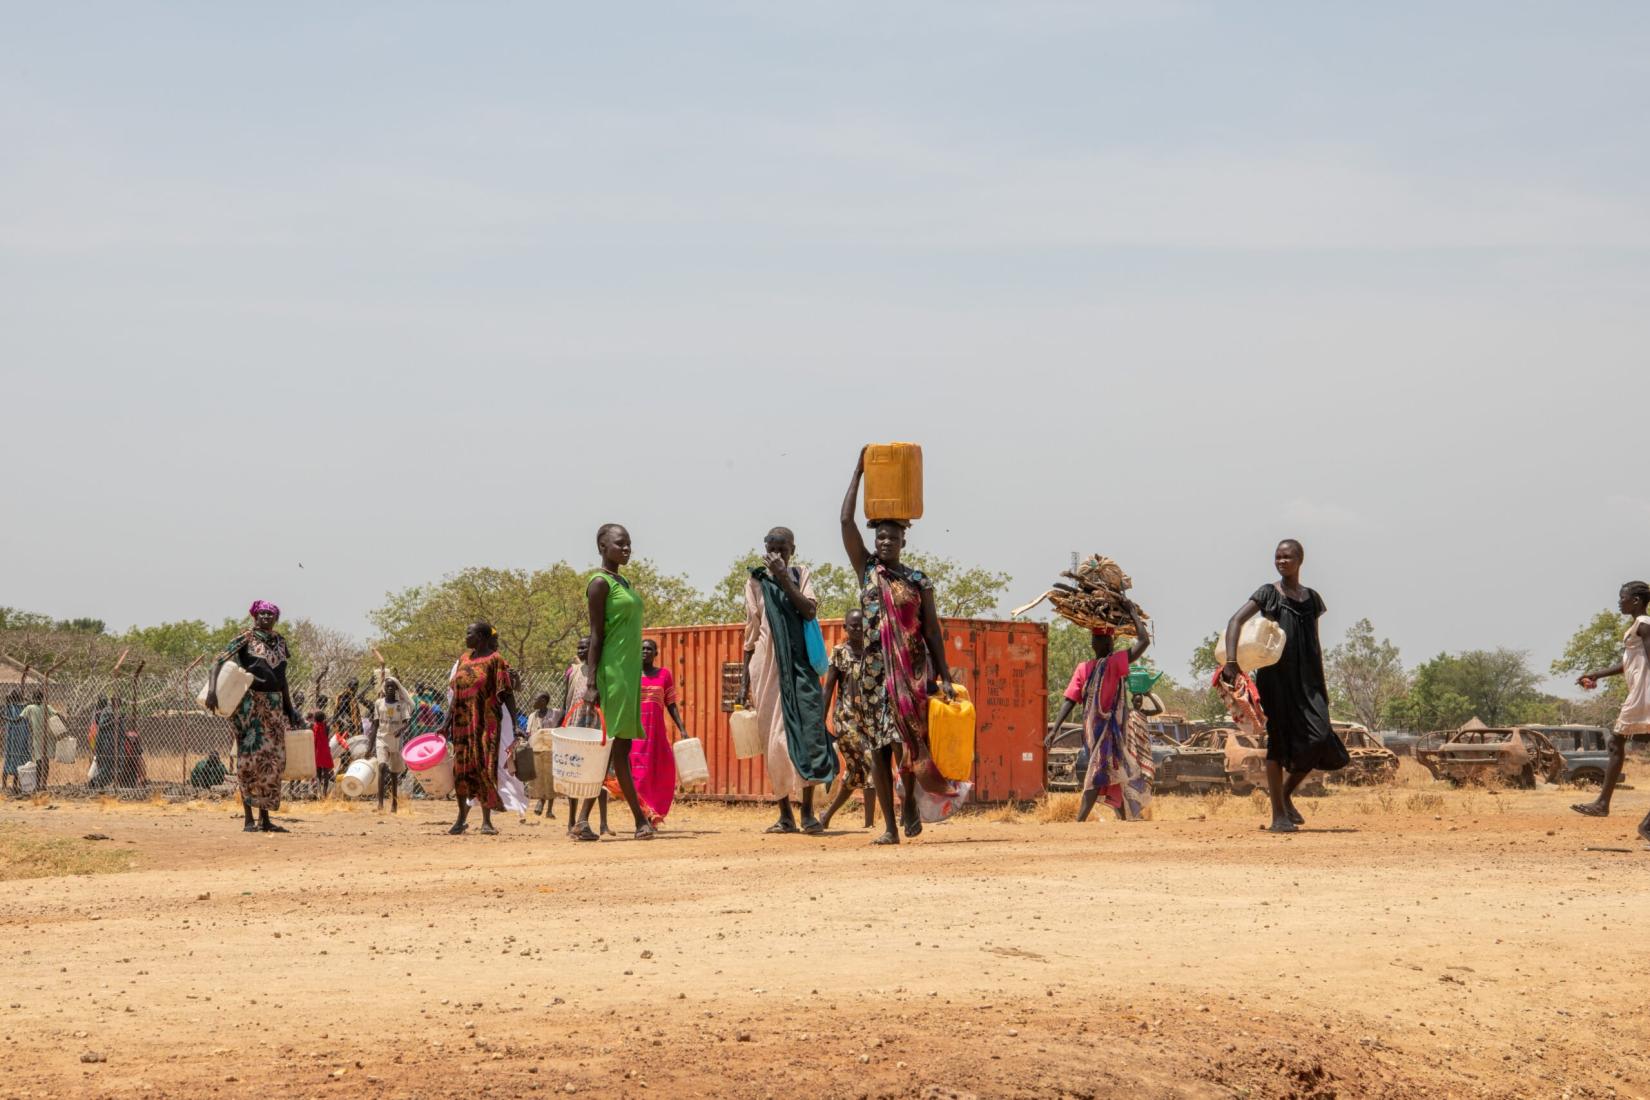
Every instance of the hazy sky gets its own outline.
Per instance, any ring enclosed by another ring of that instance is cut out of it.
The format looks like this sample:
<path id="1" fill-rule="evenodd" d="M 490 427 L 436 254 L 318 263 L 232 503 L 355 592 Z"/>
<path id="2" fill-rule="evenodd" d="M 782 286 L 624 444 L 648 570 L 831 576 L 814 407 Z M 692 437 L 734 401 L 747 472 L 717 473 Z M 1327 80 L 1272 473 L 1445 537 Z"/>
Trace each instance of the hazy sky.
<path id="1" fill-rule="evenodd" d="M 362 635 L 383 593 L 463 567 L 589 560 L 598 523 L 625 521 L 640 553 L 707 585 L 774 523 L 794 526 L 804 555 L 842 559 L 835 514 L 860 443 L 909 438 L 926 447 L 928 512 L 911 545 L 1014 574 L 1011 606 L 1040 592 L 1076 550 L 1109 552 L 1131 570 L 1171 671 L 1265 579 L 1278 537 L 1302 538 L 1330 640 L 1366 615 L 1415 662 L 1443 649 L 1511 645 L 1550 661 L 1572 629 L 1650 569 L 1646 348 L 1650 346 L 1650 5 L 1506 3 L 832 2 L 435 4 L 5 3 L 0 49 L 0 448 L 11 485 L 0 604 L 127 623 L 240 614 L 254 596 Z"/>

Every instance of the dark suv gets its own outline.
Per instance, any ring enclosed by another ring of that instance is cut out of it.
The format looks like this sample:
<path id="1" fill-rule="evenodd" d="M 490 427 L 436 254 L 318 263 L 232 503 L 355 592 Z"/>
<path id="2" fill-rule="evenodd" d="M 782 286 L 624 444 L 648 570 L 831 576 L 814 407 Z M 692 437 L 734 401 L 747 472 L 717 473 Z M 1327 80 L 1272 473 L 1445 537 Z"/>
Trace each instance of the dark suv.
<path id="1" fill-rule="evenodd" d="M 1601 784 L 1608 764 L 1607 731 L 1600 727 L 1576 725 L 1532 726 L 1526 727 L 1546 735 L 1563 757 L 1566 765 L 1565 781 L 1575 784 Z"/>

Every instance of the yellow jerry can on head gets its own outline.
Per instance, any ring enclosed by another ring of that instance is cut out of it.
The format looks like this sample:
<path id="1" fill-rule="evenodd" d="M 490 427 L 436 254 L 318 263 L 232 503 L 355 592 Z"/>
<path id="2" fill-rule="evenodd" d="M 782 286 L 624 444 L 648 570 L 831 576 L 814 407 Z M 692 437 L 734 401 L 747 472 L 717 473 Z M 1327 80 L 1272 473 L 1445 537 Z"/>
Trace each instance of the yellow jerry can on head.
<path id="1" fill-rule="evenodd" d="M 921 446 L 914 443 L 869 444 L 865 452 L 863 490 L 866 519 L 872 522 L 891 519 L 907 522 L 922 518 L 923 512 L 923 463 Z"/>

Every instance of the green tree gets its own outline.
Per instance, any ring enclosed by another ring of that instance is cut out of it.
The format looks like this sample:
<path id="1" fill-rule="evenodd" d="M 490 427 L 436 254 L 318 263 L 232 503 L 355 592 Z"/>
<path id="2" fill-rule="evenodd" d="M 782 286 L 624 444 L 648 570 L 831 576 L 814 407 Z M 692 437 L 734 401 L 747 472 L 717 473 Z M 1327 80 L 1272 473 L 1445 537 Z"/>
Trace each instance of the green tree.
<path id="1" fill-rule="evenodd" d="M 461 650 L 466 629 L 471 622 L 485 620 L 498 630 L 501 650 L 511 665 L 524 671 L 561 668 L 573 658 L 577 640 L 588 628 L 586 591 L 593 568 L 578 570 L 562 561 L 538 570 L 471 567 L 450 575 L 433 584 L 417 586 L 387 596 L 385 602 L 369 616 L 379 635 L 376 645 L 389 663 L 404 668 L 449 664 Z M 686 578 L 665 572 L 648 559 L 636 559 L 624 571 L 645 604 L 645 625 L 657 627 L 703 622 L 705 599 Z"/>
<path id="2" fill-rule="evenodd" d="M 84 676 L 111 667 L 118 654 L 117 642 L 102 631 L 103 621 L 91 619 L 57 620 L 47 615 L 6 607 L 0 609 L 0 652 L 32 670 L 31 676 L 51 671 L 55 680 Z"/>
<path id="3" fill-rule="evenodd" d="M 818 604 L 818 616 L 823 619 L 840 619 L 851 609 L 861 607 L 859 585 L 851 570 L 845 566 L 832 563 L 813 566 L 813 585 Z"/>
<path id="4" fill-rule="evenodd" d="M 1057 617 L 1049 624 L 1046 668 L 1047 684 L 1047 717 L 1051 721 L 1063 703 L 1065 690 L 1077 665 L 1093 657 L 1090 631 L 1074 624 L 1063 618 Z"/>
<path id="5" fill-rule="evenodd" d="M 1220 631 L 1215 631 L 1202 640 L 1194 650 L 1188 664 L 1194 682 L 1209 683 L 1220 663 L 1216 655 L 1216 648 L 1220 643 L 1221 635 Z"/>
<path id="6" fill-rule="evenodd" d="M 1398 648 L 1386 639 L 1377 640 L 1370 620 L 1365 618 L 1349 627 L 1342 644 L 1335 647 L 1326 655 L 1325 668 L 1332 704 L 1336 710 L 1350 715 L 1371 730 L 1378 729 L 1387 709 L 1408 687 Z"/>
<path id="7" fill-rule="evenodd" d="M 1008 575 L 979 568 L 966 568 L 951 560 L 910 553 L 904 560 L 930 577 L 935 586 L 936 606 L 942 617 L 978 617 L 994 609 L 1011 582 Z M 745 618 L 745 589 L 751 570 L 762 564 L 763 556 L 759 551 L 751 551 L 737 558 L 700 604 L 699 612 L 703 617 L 694 621 L 718 623 L 739 622 Z M 860 606 L 860 589 L 850 568 L 832 563 L 817 564 L 799 556 L 792 563 L 810 571 L 820 620 L 839 619 L 851 608 Z"/>
<path id="8" fill-rule="evenodd" d="M 742 622 L 745 617 L 745 593 L 751 570 L 762 564 L 762 553 L 753 550 L 741 556 L 731 563 L 727 572 L 713 587 L 705 599 L 703 609 L 706 621 L 712 623 L 729 623 Z M 808 562 L 798 557 L 794 564 L 812 569 Z M 820 618 L 827 618 L 822 608 Z"/>
<path id="9" fill-rule="evenodd" d="M 1476 650 L 1453 654 L 1441 654 L 1416 668 L 1408 693 L 1389 704 L 1386 724 L 1415 731 L 1454 728 L 1475 716 L 1492 727 L 1534 720 L 1547 709 L 1545 697 L 1538 691 L 1539 677 L 1529 666 L 1527 653 L 1503 648 L 1494 650 Z"/>
<path id="10" fill-rule="evenodd" d="M 55 624 L 54 620 L 49 616 L 27 611 L 17 608 L 0 606 L 0 632 L 39 630 L 51 630 Z"/>
<path id="11" fill-rule="evenodd" d="M 525 669 L 554 666 L 551 660 L 570 656 L 585 621 L 584 577 L 563 562 L 536 571 L 470 567 L 435 582 L 388 594 L 386 602 L 369 616 L 381 635 L 376 645 L 390 663 L 404 668 L 447 664 L 460 653 L 468 624 L 485 619 L 498 630 L 501 650 L 512 665 Z"/>
<path id="12" fill-rule="evenodd" d="M 906 553 L 901 557 L 904 563 L 923 572 L 934 584 L 936 609 L 942 617 L 977 618 L 988 614 L 995 609 L 1012 582 L 1010 574 L 974 567 L 966 567 L 949 558 L 920 553 Z"/>
<path id="13" fill-rule="evenodd" d="M 239 620 L 227 619 L 215 629 L 202 620 L 185 620 L 166 622 L 146 627 L 132 627 L 120 636 L 121 643 L 171 664 L 186 665 L 200 655 L 214 653 L 245 628 L 245 624 Z"/>
<path id="14" fill-rule="evenodd" d="M 1550 664 L 1551 674 L 1573 680 L 1586 673 L 1613 666 L 1622 658 L 1625 618 L 1614 610 L 1603 610 L 1576 630 L 1567 643 L 1562 655 Z M 1616 677 L 1601 682 L 1597 691 L 1590 693 L 1582 700 L 1569 705 L 1571 716 L 1587 724 L 1608 725 L 1625 700 L 1626 686 L 1624 678 Z"/>
<path id="15" fill-rule="evenodd" d="M 650 627 L 693 625 L 714 621 L 707 617 L 707 600 L 694 585 L 683 576 L 665 572 L 649 559 L 633 560 L 625 569 L 625 574 L 645 603 L 645 624 Z M 579 591 L 581 613 L 587 621 L 587 613 L 583 611 L 586 585 L 581 576 Z M 586 633 L 587 625 L 580 628 L 579 634 Z"/>

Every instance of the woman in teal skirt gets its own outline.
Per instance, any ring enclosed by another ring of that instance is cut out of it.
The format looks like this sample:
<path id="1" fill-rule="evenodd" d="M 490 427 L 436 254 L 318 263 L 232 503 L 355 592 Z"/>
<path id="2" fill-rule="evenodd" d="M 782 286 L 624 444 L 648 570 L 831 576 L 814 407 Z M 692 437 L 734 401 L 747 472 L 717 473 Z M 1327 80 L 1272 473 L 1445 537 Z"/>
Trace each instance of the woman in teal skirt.
<path id="1" fill-rule="evenodd" d="M 620 570 L 631 558 L 631 536 L 621 524 L 605 524 L 596 533 L 602 568 L 591 576 L 586 590 L 591 634 L 586 667 L 587 686 L 583 700 L 587 707 L 601 707 L 609 739 L 617 741 L 611 753 L 611 766 L 636 822 L 636 839 L 652 839 L 654 830 L 640 807 L 630 769 L 630 742 L 644 737 L 640 711 L 642 660 L 643 600 Z M 595 841 L 599 838 L 587 822 L 596 799 L 583 800 L 572 836 L 580 841 Z M 597 725 L 593 715 L 570 724 Z"/>

